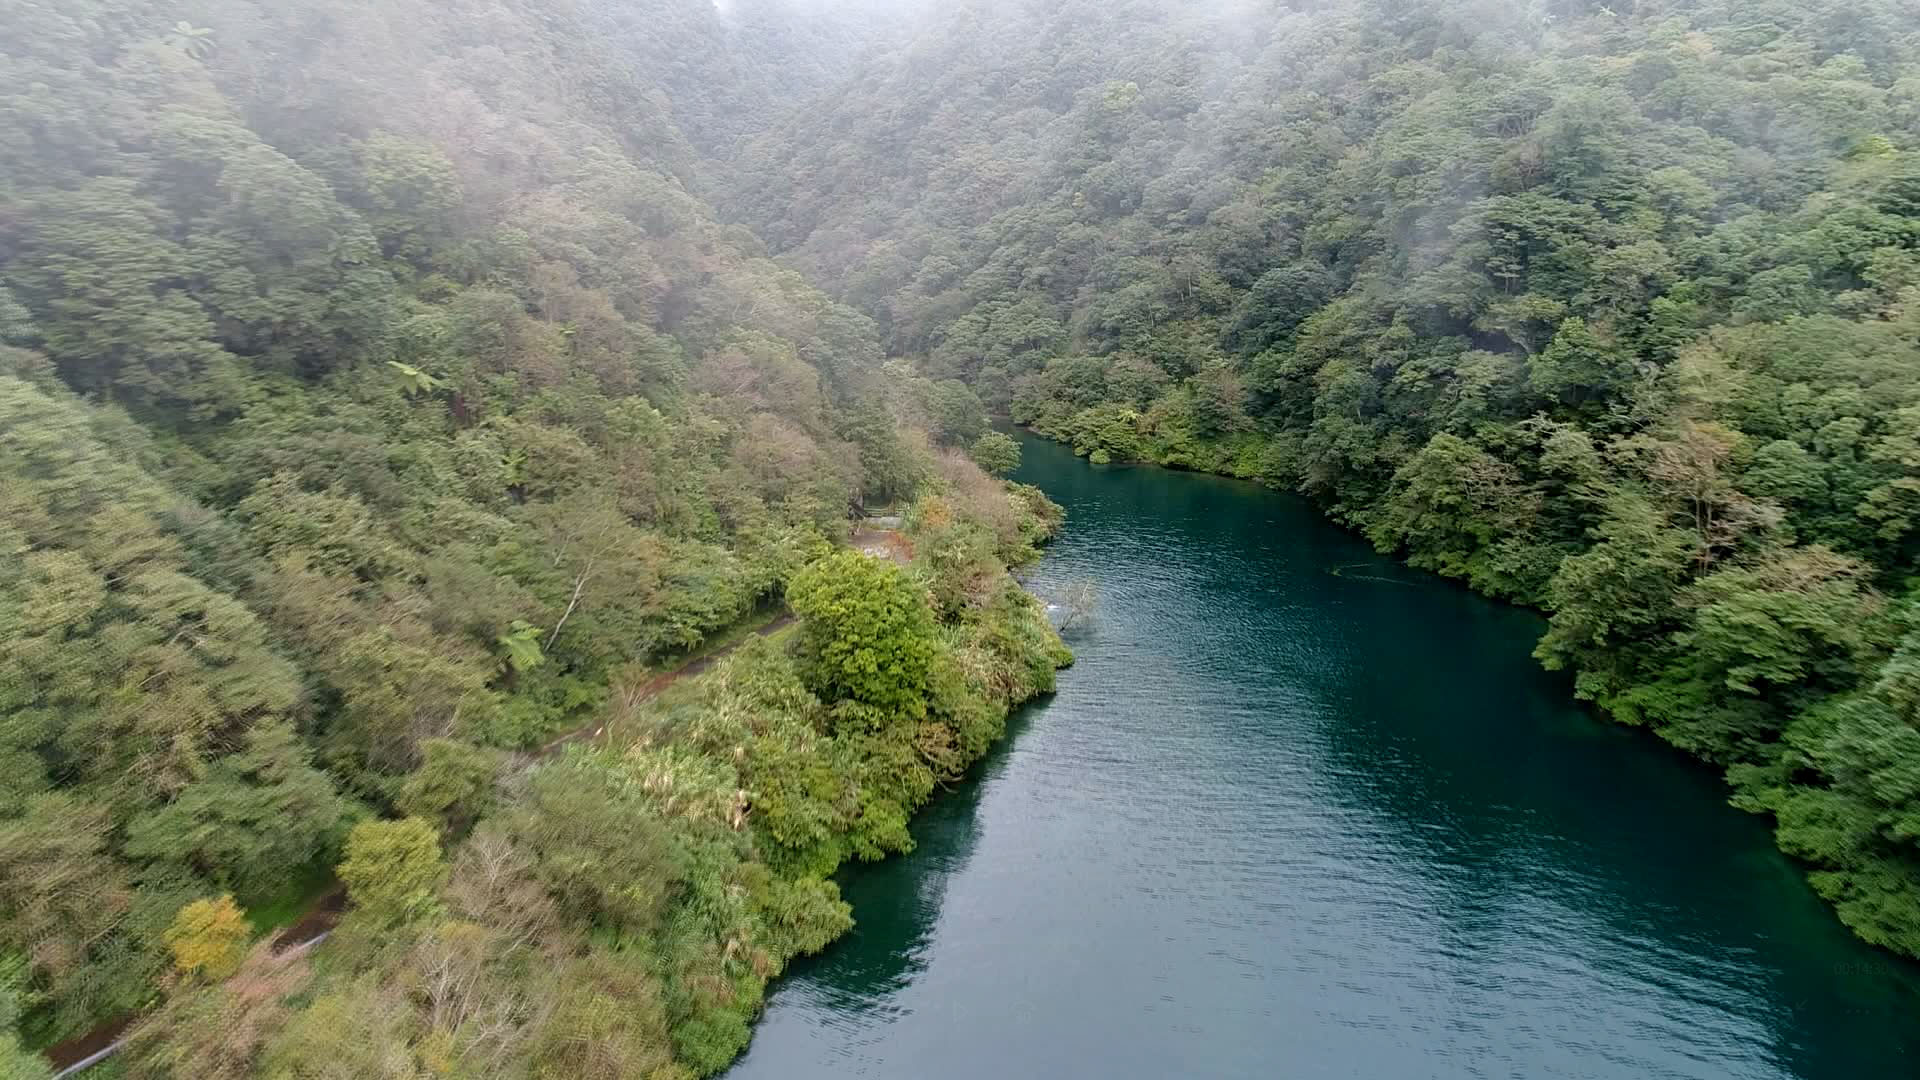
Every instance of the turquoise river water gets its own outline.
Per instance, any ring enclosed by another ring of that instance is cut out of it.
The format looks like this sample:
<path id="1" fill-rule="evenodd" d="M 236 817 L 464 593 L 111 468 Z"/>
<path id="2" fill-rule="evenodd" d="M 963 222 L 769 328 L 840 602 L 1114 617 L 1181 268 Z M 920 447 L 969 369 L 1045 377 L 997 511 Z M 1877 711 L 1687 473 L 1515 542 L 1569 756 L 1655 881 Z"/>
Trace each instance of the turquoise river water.
<path id="1" fill-rule="evenodd" d="M 1770 843 L 1766 822 L 1729 808 L 1719 779 L 1648 736 L 1591 717 L 1529 654 L 1542 620 L 1382 559 L 1298 499 L 1227 480 L 1155 469 L 1090 466 L 1056 445 L 1025 437 L 1021 475 L 1068 508 L 1070 529 L 1031 576 L 1042 596 L 1087 579 L 1100 593 L 1095 617 L 1068 634 L 1079 658 L 1053 697 L 1020 713 L 1001 749 L 916 821 L 917 852 L 844 875 L 857 929 L 777 983 L 752 1046 L 729 1080 L 1244 1077 L 1306 1078 L 1706 1078 L 1904 1080 L 1920 1077 L 1920 978 L 1913 968 L 1855 942 Z"/>

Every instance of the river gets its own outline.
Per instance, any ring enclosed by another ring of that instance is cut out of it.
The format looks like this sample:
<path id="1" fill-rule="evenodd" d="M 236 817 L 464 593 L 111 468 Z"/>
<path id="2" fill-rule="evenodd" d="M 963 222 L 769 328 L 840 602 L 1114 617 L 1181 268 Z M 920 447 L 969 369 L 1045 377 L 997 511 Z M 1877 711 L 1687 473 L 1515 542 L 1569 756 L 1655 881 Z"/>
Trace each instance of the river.
<path id="1" fill-rule="evenodd" d="M 753 1044 L 729 1080 L 1240 1077 L 1281 1078 L 1775 1078 L 1899 1080 L 1920 1076 L 1920 981 L 1913 968 L 1855 942 L 1770 843 L 1766 822 L 1730 809 L 1718 778 L 1645 735 L 1594 719 L 1529 654 L 1542 620 L 1382 559 L 1296 498 L 1223 479 L 1153 469 L 1090 466 L 1056 445 L 1025 437 L 1022 478 L 1067 506 L 1070 529 L 1033 574 L 1040 593 L 1090 579 L 1101 595 L 1094 619 L 1068 636 L 1079 657 L 1054 697 L 1019 714 L 1003 747 L 916 821 L 917 852 L 844 874 L 856 931 L 776 984 Z"/>

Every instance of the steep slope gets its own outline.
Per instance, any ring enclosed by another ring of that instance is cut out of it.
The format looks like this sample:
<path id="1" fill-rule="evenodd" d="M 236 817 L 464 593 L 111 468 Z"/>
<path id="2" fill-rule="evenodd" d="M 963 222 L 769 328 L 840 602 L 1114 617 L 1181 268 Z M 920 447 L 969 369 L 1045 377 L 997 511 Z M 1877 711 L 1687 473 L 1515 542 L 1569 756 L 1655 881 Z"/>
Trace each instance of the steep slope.
<path id="1" fill-rule="evenodd" d="M 1005 573 L 1059 522 L 1045 499 L 992 479 L 937 440 L 985 423 L 976 402 L 884 365 L 871 321 L 820 294 L 688 192 L 702 159 L 663 74 L 611 33 L 623 5 L 210 0 L 189 14 L 138 0 L 7 1 L 0 10 L 0 651 L 0 1069 L 12 1069 L 14 1025 L 38 1043 L 165 1001 L 137 1030 L 129 1070 L 139 1076 L 682 1076 L 715 1072 L 741 1048 L 767 978 L 849 925 L 828 874 L 843 860 L 905 850 L 907 815 L 990 743 L 1010 705 L 1046 688 L 1063 651 L 1035 605 Z M 744 648 L 699 699 L 640 710 L 655 670 L 786 598 L 791 583 L 803 619 L 795 649 Z M 249 942 L 294 913 L 337 864 L 354 906 L 317 968 Z M 845 679 L 831 660 L 851 634 L 816 585 L 823 559 L 891 614 L 867 643 L 901 658 L 866 680 Z M 864 499 L 909 504 L 917 564 L 882 568 L 845 553 L 848 506 Z M 607 735 L 546 759 L 534 750 L 583 725 Z M 715 12 L 691 2 L 655 6 L 705 33 Z"/>
<path id="2" fill-rule="evenodd" d="M 1387 551 L 1554 614 L 1539 657 L 1576 674 L 1579 694 L 1727 770 L 1738 804 L 1776 815 L 1782 847 L 1810 863 L 1814 884 L 1865 939 L 1920 954 L 1920 854 L 1913 825 L 1918 715 L 1901 689 L 1916 643 L 1909 581 L 1920 549 L 1920 360 L 1914 331 L 1920 315 L 1920 17 L 1904 3 L 1719 0 L 1299 3 L 963 3 L 899 57 L 874 62 L 826 106 L 759 142 L 728 204 L 800 268 L 875 315 L 891 348 L 1099 461 L 1136 459 L 1232 473 L 1303 490 Z"/>

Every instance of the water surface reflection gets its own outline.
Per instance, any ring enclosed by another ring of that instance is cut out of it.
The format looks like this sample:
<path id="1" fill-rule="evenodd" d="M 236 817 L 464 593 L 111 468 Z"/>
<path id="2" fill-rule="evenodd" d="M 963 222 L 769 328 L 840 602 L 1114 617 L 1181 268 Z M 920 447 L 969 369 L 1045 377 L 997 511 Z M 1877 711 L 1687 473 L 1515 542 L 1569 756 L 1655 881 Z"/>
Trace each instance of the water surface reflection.
<path id="1" fill-rule="evenodd" d="M 1055 699 L 1028 712 L 976 782 L 944 796 L 916 826 L 917 854 L 847 874 L 859 930 L 781 983 L 736 1080 L 843 1077 L 1268 1077 L 1890 1078 L 1919 1075 L 1920 1000 L 1911 970 L 1852 941 L 1768 842 L 1765 823 L 1728 809 L 1718 779 L 1642 737 L 1587 717 L 1529 655 L 1540 621 L 1383 560 L 1293 499 L 1215 478 L 1144 469 L 1095 468 L 1030 439 L 1023 476 L 1069 507 L 1071 532 L 1035 573 L 1041 590 L 1092 577 L 1102 604 Z"/>

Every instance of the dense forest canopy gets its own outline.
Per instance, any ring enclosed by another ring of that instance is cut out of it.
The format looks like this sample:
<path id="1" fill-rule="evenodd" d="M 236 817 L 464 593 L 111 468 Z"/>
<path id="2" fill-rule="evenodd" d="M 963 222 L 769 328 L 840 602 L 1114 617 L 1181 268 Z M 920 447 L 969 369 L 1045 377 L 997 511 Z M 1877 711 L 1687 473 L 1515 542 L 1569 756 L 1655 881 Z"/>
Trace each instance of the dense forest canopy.
<path id="1" fill-rule="evenodd" d="M 35 1075 L 36 1048 L 138 1013 L 128 1051 L 107 1067 L 135 1077 L 683 1077 L 716 1073 L 742 1048 L 768 979 L 848 928 L 834 868 L 910 848 L 909 815 L 996 739 L 1009 707 L 1048 688 L 1064 648 L 1008 572 L 1059 526 L 1058 508 L 1004 477 L 1019 448 L 986 424 L 999 411 L 1092 457 L 1227 472 L 1306 493 L 1387 552 L 1552 615 L 1538 654 L 1600 708 L 1714 764 L 1864 939 L 1920 955 L 1920 10 L 1903 0 L 545 0 L 0 0 L 0 1072 Z M 295 955 L 263 941 L 339 882 L 351 909 L 325 949 Z M 904 519 L 876 559 L 848 550 L 848 506 L 891 504 Z M 667 686 L 679 661 L 746 639 L 707 675 Z"/>
<path id="2" fill-rule="evenodd" d="M 0 2 L 0 812 L 0 1074 L 35 1075 L 33 1048 L 142 1013 L 116 1069 L 138 1077 L 673 1077 L 712 1074 L 739 1052 L 768 978 L 850 925 L 829 874 L 844 860 L 907 850 L 910 813 L 987 749 L 1011 705 L 1047 688 L 1065 653 L 1036 605 L 1006 574 L 1059 524 L 1044 496 L 988 477 L 964 452 L 986 425 L 977 397 L 886 364 L 873 322 L 770 260 L 748 230 L 720 222 L 698 192 L 716 151 L 872 41 L 875 24 L 742 0 L 724 16 L 704 4 L 274 3 Z M 298 916 L 338 879 L 352 908 L 326 949 L 296 956 L 260 939 Z M 849 506 L 898 506 L 907 565 L 844 554 Z M 664 690 L 663 671 L 776 615 L 791 592 L 798 631 L 748 641 L 707 677 Z M 852 679 L 838 657 L 867 648 L 912 660 Z M 831 589 L 858 586 L 851 615 Z"/>
<path id="3" fill-rule="evenodd" d="M 1920 715 L 1912 692 L 1920 607 L 1913 579 L 1920 542 L 1920 10 L 1902 0 L 1421 0 L 1008 3 L 945 9 L 911 47 L 869 61 L 833 103 L 748 146 L 723 201 L 791 264 L 878 320 L 889 348 L 1100 462 L 1139 460 L 1234 474 L 1306 492 L 1385 551 L 1553 615 L 1538 657 L 1575 675 L 1579 695 L 1726 770 L 1738 805 L 1775 816 L 1779 839 L 1862 938 L 1920 955 Z"/>

